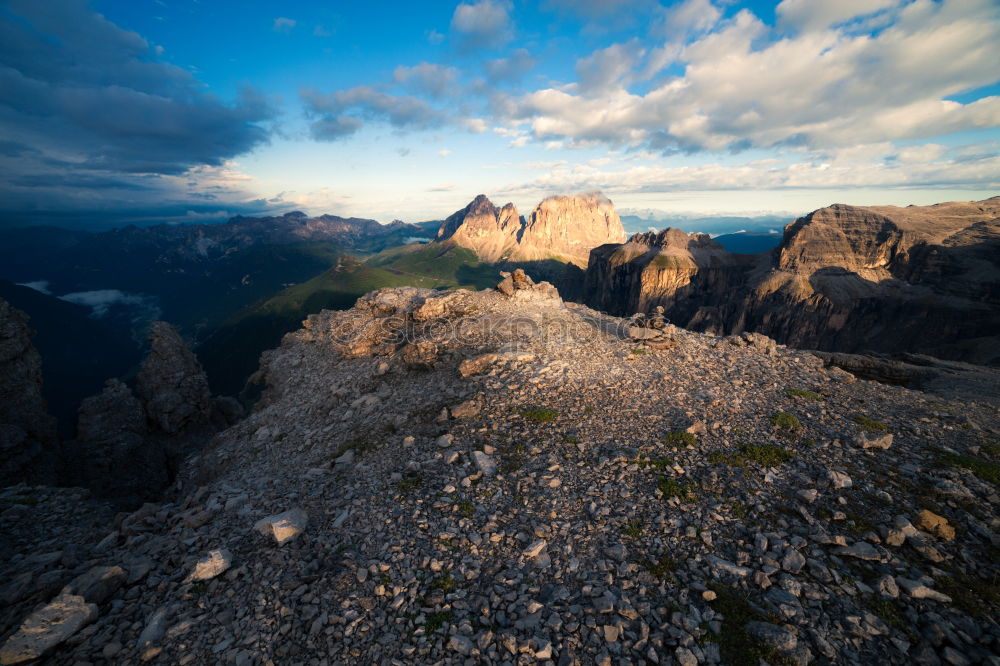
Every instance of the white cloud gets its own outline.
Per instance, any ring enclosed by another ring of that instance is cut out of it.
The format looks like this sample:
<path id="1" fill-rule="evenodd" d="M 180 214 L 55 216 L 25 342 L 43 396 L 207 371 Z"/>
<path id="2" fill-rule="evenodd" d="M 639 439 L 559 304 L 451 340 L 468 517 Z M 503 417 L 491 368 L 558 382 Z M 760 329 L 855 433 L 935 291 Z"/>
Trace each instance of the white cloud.
<path id="1" fill-rule="evenodd" d="M 484 66 L 488 77 L 491 82 L 516 81 L 535 66 L 536 62 L 525 48 L 517 48 L 509 57 L 485 61 Z"/>
<path id="2" fill-rule="evenodd" d="M 632 82 L 632 70 L 644 52 L 637 39 L 623 44 L 615 44 L 595 52 L 577 62 L 575 67 L 579 82 L 579 88 L 584 94 L 605 92 L 609 89 L 624 89 Z"/>
<path id="3" fill-rule="evenodd" d="M 867 16 L 899 5 L 901 0 L 784 0 L 777 6 L 775 11 L 780 23 L 800 30 L 807 31 L 822 29 L 860 17 Z"/>
<path id="4" fill-rule="evenodd" d="M 461 3 L 456 7 L 451 22 L 451 29 L 458 35 L 460 48 L 467 50 L 490 49 L 502 46 L 514 38 L 514 27 L 509 15 L 512 5 L 508 0 L 480 0 L 473 3 Z"/>
<path id="5" fill-rule="evenodd" d="M 452 151 L 449 149 L 442 149 L 437 152 L 438 156 L 442 158 L 446 158 L 446 157 L 450 156 Z"/>
<path id="6" fill-rule="evenodd" d="M 945 99 L 949 96 L 995 82 L 1000 54 L 1000 6 L 986 0 L 946 0 L 940 3 L 916 2 L 902 10 L 896 23 L 875 36 L 831 30 L 763 42 L 772 30 L 745 9 L 682 49 L 679 57 L 686 66 L 683 76 L 672 78 L 639 96 L 617 85 L 631 76 L 624 64 L 629 58 L 614 47 L 597 51 L 579 65 L 581 95 L 572 87 L 539 89 L 517 99 L 509 116 L 528 122 L 537 139 L 566 141 L 579 145 L 594 141 L 658 150 L 725 150 L 789 146 L 832 147 L 883 141 L 922 139 L 965 130 L 1000 126 L 1000 97 L 989 97 L 965 104 Z"/>
<path id="7" fill-rule="evenodd" d="M 686 0 L 668 10 L 664 17 L 664 32 L 671 37 L 682 37 L 688 34 L 702 33 L 714 27 L 718 22 L 721 16 L 721 11 L 709 0 Z"/>
<path id="8" fill-rule="evenodd" d="M 297 25 L 297 20 L 285 17 L 279 17 L 273 20 L 273 29 L 275 32 L 288 33 Z"/>
<path id="9" fill-rule="evenodd" d="M 399 66 L 394 70 L 393 77 L 394 82 L 404 85 L 415 92 L 422 93 L 435 98 L 439 98 L 455 91 L 455 83 L 459 74 L 457 68 L 423 62 L 413 66 Z"/>

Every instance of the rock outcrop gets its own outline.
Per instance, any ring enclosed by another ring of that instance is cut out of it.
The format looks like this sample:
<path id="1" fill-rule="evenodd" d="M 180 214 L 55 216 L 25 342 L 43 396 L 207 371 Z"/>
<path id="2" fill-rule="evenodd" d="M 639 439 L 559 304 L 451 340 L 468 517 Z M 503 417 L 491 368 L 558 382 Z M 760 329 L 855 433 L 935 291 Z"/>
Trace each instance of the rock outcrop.
<path id="1" fill-rule="evenodd" d="M 178 434 L 205 426 L 209 423 L 213 407 L 213 401 L 204 372 L 197 359 L 174 328 L 166 322 L 154 322 L 150 329 L 149 337 L 151 348 L 138 373 L 136 384 L 136 390 L 150 421 L 167 434 Z"/>
<path id="2" fill-rule="evenodd" d="M 842 352 L 911 352 L 980 364 L 997 363 L 1000 353 L 1000 196 L 985 201 L 902 208 L 835 205 L 816 211 L 787 225 L 781 244 L 772 252 L 753 256 L 732 255 L 709 240 L 668 230 L 657 235 L 641 234 L 620 245 L 594 248 L 585 281 L 585 302 L 616 315 L 648 311 L 662 304 L 669 318 L 680 326 L 721 334 L 756 331 L 795 347 Z"/>
<path id="3" fill-rule="evenodd" d="M 38 482 L 55 483 L 57 476 L 56 421 L 48 412 L 42 392 L 41 358 L 33 346 L 27 316 L 0 298 L 0 486 L 24 482 Z"/>
<path id="4" fill-rule="evenodd" d="M 485 195 L 479 195 L 466 207 L 447 218 L 438 230 L 437 241 L 451 241 L 476 253 L 480 260 L 493 263 L 503 261 L 513 262 L 555 260 L 574 264 L 582 268 L 586 267 L 590 249 L 603 244 L 625 241 L 624 229 L 611 201 L 599 193 L 570 196 L 556 196 L 548 198 L 539 203 L 527 219 L 520 216 L 516 207 L 511 202 L 498 209 Z"/>
<path id="5" fill-rule="evenodd" d="M 66 445 L 67 452 L 73 460 L 68 471 L 70 482 L 92 489 L 97 495 L 129 504 L 152 498 L 172 481 L 166 443 L 153 437 L 147 424 L 147 413 L 127 385 L 116 379 L 110 379 L 101 393 L 84 400 L 78 412 L 77 440 Z"/>

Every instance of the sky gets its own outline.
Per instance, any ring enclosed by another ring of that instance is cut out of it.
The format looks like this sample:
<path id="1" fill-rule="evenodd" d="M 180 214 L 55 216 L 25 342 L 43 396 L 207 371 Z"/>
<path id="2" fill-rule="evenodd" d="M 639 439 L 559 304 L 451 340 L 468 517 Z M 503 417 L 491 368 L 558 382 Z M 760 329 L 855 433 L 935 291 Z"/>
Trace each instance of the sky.
<path id="1" fill-rule="evenodd" d="M 499 204 L 512 200 L 524 214 L 548 195 L 601 190 L 623 211 L 652 215 L 798 215 L 832 203 L 905 205 L 980 199 L 1000 195 L 1000 3 L 995 0 L 784 0 L 780 2 L 613 0 L 469 0 L 462 2 L 262 2 L 251 0 L 0 0 L 0 223 L 72 226 L 217 221 L 236 214 L 277 214 L 292 210 L 404 221 L 441 219 L 483 192 Z"/>

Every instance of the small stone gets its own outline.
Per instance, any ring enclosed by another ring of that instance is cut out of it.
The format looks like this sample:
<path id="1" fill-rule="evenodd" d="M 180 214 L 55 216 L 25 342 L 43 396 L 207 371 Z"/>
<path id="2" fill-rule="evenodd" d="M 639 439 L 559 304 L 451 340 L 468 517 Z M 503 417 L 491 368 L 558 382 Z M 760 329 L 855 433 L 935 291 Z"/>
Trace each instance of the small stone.
<path id="1" fill-rule="evenodd" d="M 817 499 L 818 495 L 818 491 L 814 489 L 802 489 L 804 490 L 799 490 L 796 494 L 799 499 L 808 504 L 812 503 Z"/>
<path id="2" fill-rule="evenodd" d="M 712 590 L 704 590 L 702 594 L 703 599 L 707 601 L 713 601 L 717 599 L 717 593 Z"/>
<path id="3" fill-rule="evenodd" d="M 128 577 L 124 569 L 117 566 L 95 566 L 77 578 L 63 588 L 61 595 L 78 595 L 83 597 L 90 603 L 101 604 L 111 598 L 115 593 L 126 581 Z"/>
<path id="4" fill-rule="evenodd" d="M 897 598 L 899 595 L 899 590 L 896 582 L 893 576 L 889 575 L 881 576 L 876 583 L 876 588 L 881 595 L 888 598 Z"/>
<path id="5" fill-rule="evenodd" d="M 946 603 L 950 603 L 953 600 L 949 596 L 935 590 L 925 585 L 919 581 L 907 579 L 902 577 L 896 577 L 896 581 L 901 589 L 907 592 L 907 594 L 913 598 L 922 599 L 929 599 Z"/>
<path id="6" fill-rule="evenodd" d="M 795 549 L 789 548 L 782 560 L 781 565 L 783 569 L 792 573 L 796 573 L 800 572 L 806 563 L 805 557 Z"/>
<path id="7" fill-rule="evenodd" d="M 280 547 L 296 537 L 306 529 L 308 522 L 308 517 L 305 511 L 299 508 L 295 508 L 282 513 L 263 518 L 254 525 L 254 529 L 265 536 L 272 536 Z"/>
<path id="8" fill-rule="evenodd" d="M 468 400 L 457 405 L 451 408 L 451 414 L 452 418 L 459 419 L 470 418 L 477 415 L 480 412 L 481 408 L 478 402 L 474 400 Z"/>
<path id="9" fill-rule="evenodd" d="M 891 447 L 893 440 L 893 434 L 888 433 L 871 437 L 864 433 L 860 433 L 855 439 L 855 443 L 863 449 L 876 449 L 885 450 Z"/>
<path id="10" fill-rule="evenodd" d="M 50 603 L 28 616 L 17 631 L 0 648 L 0 663 L 4 666 L 29 662 L 40 658 L 68 639 L 86 625 L 92 622 L 98 616 L 98 605 L 86 602 L 83 596 L 73 595 L 62 595 L 57 597 Z"/>
<path id="11" fill-rule="evenodd" d="M 881 556 L 876 548 L 868 542 L 857 542 L 850 546 L 839 548 L 835 552 L 840 555 L 844 555 L 868 561 L 877 561 L 881 559 Z"/>
<path id="12" fill-rule="evenodd" d="M 846 474 L 842 472 L 834 470 L 826 470 L 826 478 L 832 489 L 843 489 L 852 487 L 853 483 L 852 479 Z"/>
<path id="13" fill-rule="evenodd" d="M 232 555 L 227 549 L 217 549 L 208 552 L 197 562 L 193 570 L 187 577 L 184 582 L 202 581 L 213 578 L 223 573 L 230 568 L 232 560 Z"/>
<path id="14" fill-rule="evenodd" d="M 681 666 L 697 666 L 698 661 L 693 652 L 686 648 L 682 647 L 678 647 L 675 651 L 675 658 L 680 665 Z"/>
<path id="15" fill-rule="evenodd" d="M 470 656 L 475 648 L 474 643 L 467 637 L 459 635 L 454 635 L 450 637 L 448 644 L 448 648 L 465 656 Z"/>
<path id="16" fill-rule="evenodd" d="M 947 541 L 954 540 L 956 533 L 955 528 L 950 525 L 947 519 L 930 511 L 925 509 L 920 512 L 917 517 L 916 524 L 917 528 L 931 533 L 938 537 Z"/>
<path id="17" fill-rule="evenodd" d="M 440 448 L 447 448 L 451 447 L 454 440 L 454 438 L 449 432 L 440 436 L 435 440 L 435 444 Z"/>
<path id="18" fill-rule="evenodd" d="M 530 559 L 535 557 L 543 551 L 547 545 L 547 540 L 539 539 L 530 544 L 523 552 L 524 557 Z"/>
<path id="19" fill-rule="evenodd" d="M 756 637 L 769 646 L 781 652 L 789 652 L 795 649 L 798 643 L 796 635 L 791 631 L 774 624 L 756 621 L 746 622 L 745 628 L 747 632 Z"/>
<path id="20" fill-rule="evenodd" d="M 477 450 L 472 453 L 473 460 L 478 470 L 485 476 L 489 477 L 495 475 L 497 471 L 497 466 L 495 460 L 484 452 Z"/>
<path id="21" fill-rule="evenodd" d="M 619 628 L 615 625 L 604 625 L 603 629 L 605 640 L 610 643 L 617 643 L 619 636 Z"/>

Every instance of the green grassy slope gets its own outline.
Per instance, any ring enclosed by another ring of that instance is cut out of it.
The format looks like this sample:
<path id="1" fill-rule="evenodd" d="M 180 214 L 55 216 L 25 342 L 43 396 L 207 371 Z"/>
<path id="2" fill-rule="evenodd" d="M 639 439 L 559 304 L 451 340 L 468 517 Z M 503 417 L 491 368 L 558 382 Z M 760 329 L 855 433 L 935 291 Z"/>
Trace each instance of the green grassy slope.
<path id="1" fill-rule="evenodd" d="M 439 289 L 461 287 L 476 289 L 494 285 L 498 279 L 496 267 L 479 262 L 474 253 L 459 247 L 434 244 L 397 247 L 376 254 L 366 262 L 344 254 L 334 267 L 303 283 L 286 288 L 274 296 L 247 308 L 218 327 L 198 345 L 197 353 L 208 374 L 214 392 L 233 395 L 241 391 L 247 378 L 257 369 L 260 352 L 277 346 L 285 333 L 298 329 L 306 317 L 323 309 L 349 309 L 361 295 L 384 287 L 413 286 Z"/>

